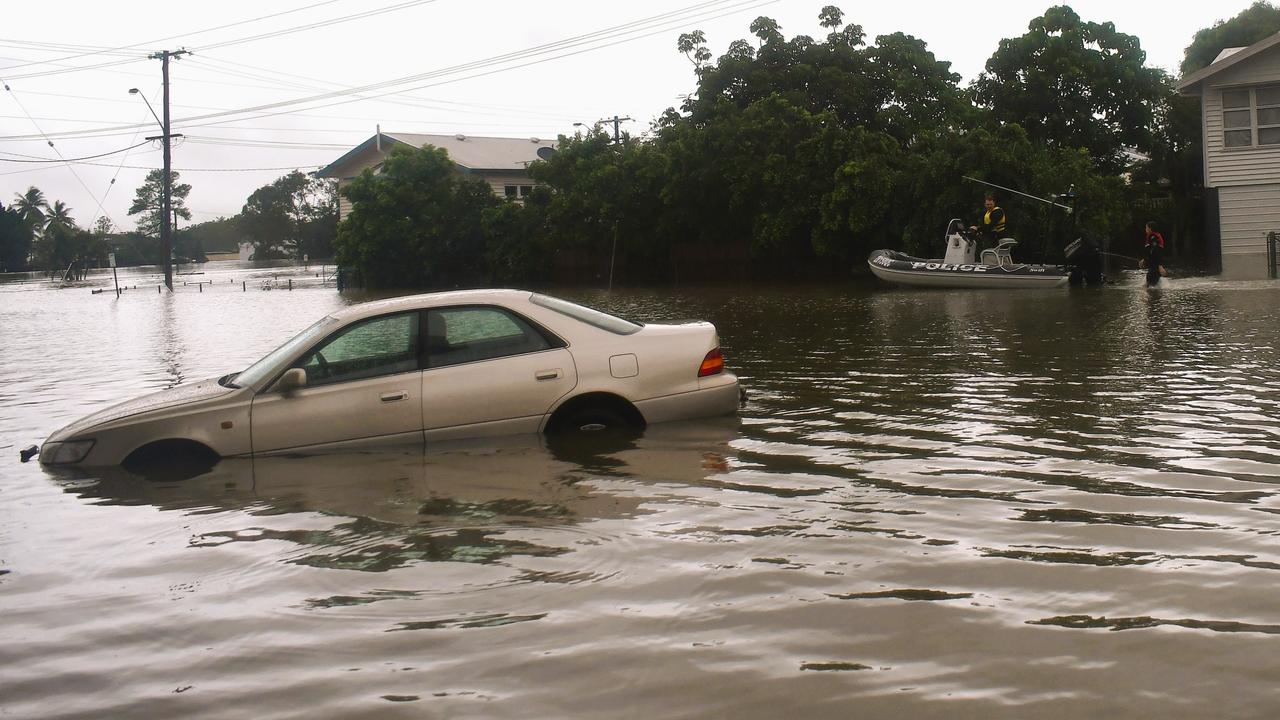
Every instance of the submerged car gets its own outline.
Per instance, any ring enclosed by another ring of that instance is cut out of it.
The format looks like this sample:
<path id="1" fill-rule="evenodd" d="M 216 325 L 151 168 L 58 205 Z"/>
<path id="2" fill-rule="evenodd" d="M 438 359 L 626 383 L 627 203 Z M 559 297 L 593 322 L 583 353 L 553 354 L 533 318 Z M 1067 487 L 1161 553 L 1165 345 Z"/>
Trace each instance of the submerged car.
<path id="1" fill-rule="evenodd" d="M 643 427 L 650 423 L 733 414 L 741 402 L 737 378 L 725 370 L 717 332 L 711 323 L 638 324 L 558 298 L 518 290 L 473 290 L 408 296 L 356 305 L 328 315 L 243 371 L 150 394 L 97 412 L 52 434 L 40 448 L 39 459 L 45 465 L 131 465 L 182 457 L 218 458 L 345 448 L 373 443 L 397 443 L 538 432 L 551 434 Z"/>

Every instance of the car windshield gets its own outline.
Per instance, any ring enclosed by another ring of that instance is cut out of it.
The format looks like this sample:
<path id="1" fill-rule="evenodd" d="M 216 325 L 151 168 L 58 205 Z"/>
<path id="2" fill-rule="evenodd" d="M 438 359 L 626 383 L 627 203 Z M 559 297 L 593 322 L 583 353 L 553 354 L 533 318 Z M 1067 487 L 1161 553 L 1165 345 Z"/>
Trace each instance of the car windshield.
<path id="1" fill-rule="evenodd" d="M 269 374 L 286 358 L 300 351 L 325 335 L 338 321 L 330 316 L 326 316 L 229 380 L 234 387 L 244 387 L 253 385 L 262 380 Z"/>
<path id="2" fill-rule="evenodd" d="M 529 299 L 535 304 L 557 312 L 598 328 L 620 335 L 628 335 L 639 331 L 642 326 L 615 316 L 561 299 L 539 294 L 533 294 Z"/>

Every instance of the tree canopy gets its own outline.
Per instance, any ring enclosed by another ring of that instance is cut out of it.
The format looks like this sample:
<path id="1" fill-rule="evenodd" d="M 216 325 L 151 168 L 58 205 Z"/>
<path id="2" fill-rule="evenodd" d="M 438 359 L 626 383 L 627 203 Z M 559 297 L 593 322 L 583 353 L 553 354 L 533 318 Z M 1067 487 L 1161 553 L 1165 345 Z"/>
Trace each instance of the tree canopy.
<path id="1" fill-rule="evenodd" d="M 483 181 L 466 178 L 457 173 L 445 150 L 436 148 L 411 149 L 399 146 L 391 151 L 378 175 L 367 169 L 343 189 L 354 207 L 339 228 L 335 244 L 338 262 L 355 270 L 366 284 L 373 287 L 462 288 L 484 280 L 484 245 L 480 219 L 483 211 L 501 202 Z"/>
<path id="2" fill-rule="evenodd" d="M 163 186 L 164 174 L 163 170 L 150 170 L 143 183 L 136 191 L 134 200 L 128 211 L 128 215 L 139 215 L 137 222 L 138 230 L 144 234 L 158 236 L 161 230 L 163 210 Z M 171 171 L 170 175 L 172 186 L 170 202 L 172 213 L 177 217 L 189 220 L 192 216 L 184 203 L 192 188 L 189 184 L 179 183 L 179 172 Z"/>
<path id="3" fill-rule="evenodd" d="M 333 182 L 312 177 L 296 170 L 256 190 L 250 195 L 239 216 L 238 229 L 255 245 L 255 259 L 266 259 L 286 257 L 302 259 L 304 255 L 313 258 L 329 257 L 332 253 L 332 241 L 337 225 L 336 192 Z"/>
<path id="4" fill-rule="evenodd" d="M 1212 27 L 1202 29 L 1195 34 L 1191 43 L 1185 50 L 1180 69 L 1184 76 L 1206 67 L 1213 62 L 1223 49 L 1248 46 L 1280 31 L 1280 8 L 1263 0 L 1257 0 L 1250 7 L 1228 20 L 1216 22 Z"/>
<path id="5" fill-rule="evenodd" d="M 1113 23 L 1084 21 L 1068 6 L 1054 6 L 1030 23 L 1027 34 L 1002 41 L 973 87 L 977 102 L 991 110 L 996 120 L 1021 125 L 1032 140 L 1065 149 L 1086 148 L 1101 168 L 1113 174 L 1125 166 L 1123 151 L 1126 147 L 1147 150 L 1153 145 L 1152 127 L 1158 106 L 1169 91 L 1169 80 L 1161 70 L 1145 66 L 1146 57 L 1137 38 L 1117 31 Z"/>

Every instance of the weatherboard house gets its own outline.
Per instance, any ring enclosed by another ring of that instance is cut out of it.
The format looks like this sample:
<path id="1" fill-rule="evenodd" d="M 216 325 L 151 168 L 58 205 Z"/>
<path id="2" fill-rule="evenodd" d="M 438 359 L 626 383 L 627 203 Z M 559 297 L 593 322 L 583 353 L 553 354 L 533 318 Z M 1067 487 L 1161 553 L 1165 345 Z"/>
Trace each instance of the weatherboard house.
<path id="1" fill-rule="evenodd" d="M 1268 233 L 1280 231 L 1280 34 L 1276 34 L 1247 47 L 1224 49 L 1212 64 L 1183 78 L 1177 85 L 1178 93 L 1200 97 L 1204 155 L 1205 182 L 1210 238 L 1216 235 L 1220 242 L 1222 277 L 1229 279 L 1263 279 L 1268 277 Z"/>
<path id="2" fill-rule="evenodd" d="M 548 157 L 554 152 L 555 141 L 536 138 L 513 138 L 397 133 L 379 132 L 316 173 L 318 177 L 337 179 L 340 189 L 360 175 L 363 170 L 372 168 L 376 173 L 393 147 L 401 145 L 417 148 L 432 146 L 446 150 L 460 173 L 482 179 L 490 185 L 496 195 L 519 201 L 529 192 L 534 184 L 529 176 L 528 167 L 534 161 Z M 344 219 L 351 209 L 351 202 L 340 195 L 339 217 Z"/>

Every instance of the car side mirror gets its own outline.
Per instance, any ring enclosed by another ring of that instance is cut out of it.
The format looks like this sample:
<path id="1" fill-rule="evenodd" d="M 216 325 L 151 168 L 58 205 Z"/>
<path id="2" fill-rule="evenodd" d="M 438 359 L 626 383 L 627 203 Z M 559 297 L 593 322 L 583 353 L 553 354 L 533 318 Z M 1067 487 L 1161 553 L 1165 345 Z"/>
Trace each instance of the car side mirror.
<path id="1" fill-rule="evenodd" d="M 284 373 L 279 379 L 275 385 L 275 389 L 287 395 L 298 389 L 307 386 L 307 375 L 305 370 L 301 368 L 291 368 Z"/>

